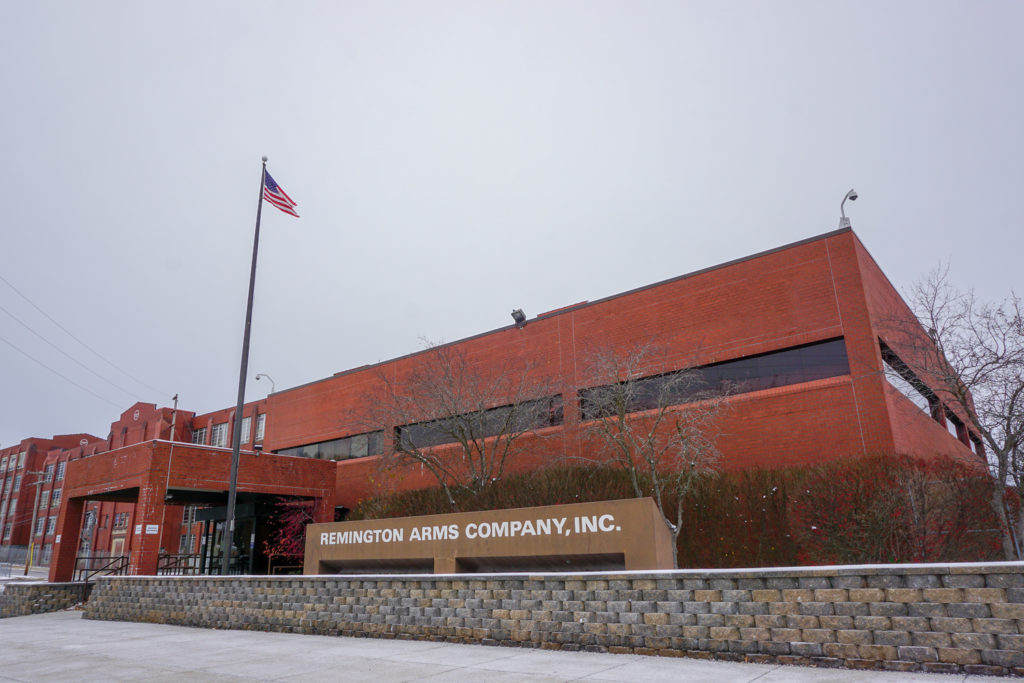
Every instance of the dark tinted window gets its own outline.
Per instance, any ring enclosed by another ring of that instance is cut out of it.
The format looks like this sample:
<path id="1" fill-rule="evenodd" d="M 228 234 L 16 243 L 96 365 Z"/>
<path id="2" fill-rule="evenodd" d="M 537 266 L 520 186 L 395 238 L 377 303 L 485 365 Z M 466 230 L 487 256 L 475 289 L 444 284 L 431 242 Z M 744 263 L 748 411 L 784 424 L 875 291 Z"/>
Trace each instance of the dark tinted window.
<path id="1" fill-rule="evenodd" d="M 628 397 L 622 393 L 622 384 L 580 390 L 581 414 L 583 419 L 592 419 L 604 414 L 612 414 L 617 400 L 629 412 L 648 410 L 661 406 L 685 403 L 709 392 L 743 393 L 849 374 L 849 367 L 844 340 L 840 338 L 651 377 L 633 382 Z"/>

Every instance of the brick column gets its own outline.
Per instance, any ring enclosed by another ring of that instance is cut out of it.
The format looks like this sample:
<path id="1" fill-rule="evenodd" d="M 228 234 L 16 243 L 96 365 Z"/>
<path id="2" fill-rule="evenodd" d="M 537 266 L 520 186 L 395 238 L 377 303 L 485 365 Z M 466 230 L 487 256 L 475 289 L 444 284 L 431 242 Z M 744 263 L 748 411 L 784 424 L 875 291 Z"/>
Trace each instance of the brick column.
<path id="1" fill-rule="evenodd" d="M 129 531 L 133 536 L 131 544 L 128 573 L 132 575 L 155 575 L 157 571 L 165 503 L 166 485 L 165 472 L 161 471 L 156 474 L 151 468 L 149 480 L 140 490 L 138 502 L 135 509 L 135 524 Z"/>
<path id="2" fill-rule="evenodd" d="M 57 526 L 57 534 L 51 559 L 49 574 L 49 582 L 61 582 L 73 580 L 78 544 L 78 536 L 84 513 L 86 499 L 79 497 L 70 497 L 65 499 L 60 509 Z"/>

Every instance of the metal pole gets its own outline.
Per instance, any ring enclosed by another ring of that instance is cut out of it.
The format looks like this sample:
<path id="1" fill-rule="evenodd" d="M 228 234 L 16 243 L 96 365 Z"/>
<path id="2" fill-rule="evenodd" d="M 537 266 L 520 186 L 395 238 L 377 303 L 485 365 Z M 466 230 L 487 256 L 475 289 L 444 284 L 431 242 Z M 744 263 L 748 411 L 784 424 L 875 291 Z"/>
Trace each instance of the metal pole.
<path id="1" fill-rule="evenodd" d="M 244 404 L 254 292 L 259 240 L 259 232 L 265 180 L 267 156 L 263 156 L 262 164 L 258 206 L 255 227 L 247 305 L 240 369 L 238 393 L 233 432 L 230 480 L 223 542 L 222 575 L 229 575 L 230 554 L 234 530 L 242 415 Z"/>
<path id="2" fill-rule="evenodd" d="M 41 486 L 45 482 L 40 478 L 43 472 L 26 472 L 25 477 L 29 474 L 37 474 L 37 481 L 33 484 L 36 488 L 35 499 L 33 505 L 33 512 L 29 530 L 30 536 L 26 556 L 26 562 L 24 571 L 24 575 L 27 576 L 32 560 L 32 553 L 34 546 L 35 530 Z"/>

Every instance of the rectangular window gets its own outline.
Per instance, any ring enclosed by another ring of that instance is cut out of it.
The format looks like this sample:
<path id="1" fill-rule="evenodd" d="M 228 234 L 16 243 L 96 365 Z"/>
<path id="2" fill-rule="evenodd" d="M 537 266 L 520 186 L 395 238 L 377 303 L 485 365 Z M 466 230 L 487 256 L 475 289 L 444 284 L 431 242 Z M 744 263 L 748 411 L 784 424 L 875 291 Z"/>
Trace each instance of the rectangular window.
<path id="1" fill-rule="evenodd" d="M 581 418 L 587 420 L 614 414 L 622 407 L 627 412 L 636 412 L 686 403 L 711 393 L 739 394 L 835 377 L 849 374 L 849 366 L 844 339 L 839 338 L 648 377 L 625 383 L 588 388 L 580 391 Z"/>
<path id="2" fill-rule="evenodd" d="M 266 413 L 263 414 L 258 414 L 257 416 L 256 425 L 255 442 L 260 443 L 264 440 L 265 427 L 265 423 Z"/>
<path id="3" fill-rule="evenodd" d="M 34 535 L 42 535 L 46 521 L 46 517 L 38 517 L 36 522 L 36 526 L 34 531 Z"/>
<path id="4" fill-rule="evenodd" d="M 56 481 L 62 481 L 65 476 L 67 462 L 63 461 L 57 464 L 56 475 Z"/>
<path id="5" fill-rule="evenodd" d="M 251 416 L 247 416 L 242 418 L 240 443 L 245 444 L 249 442 L 251 433 Z"/>
<path id="6" fill-rule="evenodd" d="M 0 472 L 2 472 L 6 470 L 6 468 L 8 460 L 7 456 L 3 456 L 0 460 Z"/>
<path id="7" fill-rule="evenodd" d="M 46 530 L 45 534 L 49 535 L 55 533 L 57 518 L 56 516 L 50 516 L 47 521 Z"/>
<path id="8" fill-rule="evenodd" d="M 8 522 L 5 526 L 3 537 L 4 541 L 10 538 L 12 529 L 12 524 Z"/>
<path id="9" fill-rule="evenodd" d="M 58 507 L 60 504 L 62 493 L 62 489 L 55 489 L 52 496 L 51 503 L 51 507 Z"/>
<path id="10" fill-rule="evenodd" d="M 19 470 L 24 468 L 25 459 L 26 455 L 26 450 L 19 453 L 18 462 L 17 466 Z"/>
<path id="11" fill-rule="evenodd" d="M 7 494 L 11 491 L 13 483 L 13 479 L 7 479 L 7 480 L 4 485 L 3 489 L 3 493 L 6 495 Z"/>
<path id="12" fill-rule="evenodd" d="M 46 465 L 44 469 L 44 480 L 47 484 L 53 481 L 54 471 L 54 464 L 51 463 Z"/>
<path id="13" fill-rule="evenodd" d="M 193 444 L 206 444 L 206 437 L 207 429 L 204 427 L 199 429 L 193 430 L 192 435 L 192 440 L 191 440 Z"/>
<path id="14" fill-rule="evenodd" d="M 227 423 L 214 424 L 211 431 L 211 440 L 210 445 L 216 447 L 227 447 L 227 439 L 228 427 Z"/>
<path id="15" fill-rule="evenodd" d="M 938 398 L 886 344 L 879 339 L 880 350 L 883 361 L 883 368 L 884 376 L 890 385 L 921 410 L 933 418 L 938 415 Z"/>
<path id="16" fill-rule="evenodd" d="M 13 490 L 17 492 L 20 488 L 22 479 L 22 474 L 15 475 Z"/>
<path id="17" fill-rule="evenodd" d="M 40 510 L 44 509 L 48 506 L 50 491 L 44 491 L 40 494 L 39 503 L 39 508 Z"/>

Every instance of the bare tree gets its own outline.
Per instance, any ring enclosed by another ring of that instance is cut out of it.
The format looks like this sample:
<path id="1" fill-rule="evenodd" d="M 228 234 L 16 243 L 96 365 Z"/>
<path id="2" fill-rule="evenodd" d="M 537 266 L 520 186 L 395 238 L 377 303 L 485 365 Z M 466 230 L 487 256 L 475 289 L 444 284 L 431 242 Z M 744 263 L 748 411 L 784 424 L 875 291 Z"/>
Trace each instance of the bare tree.
<path id="1" fill-rule="evenodd" d="M 455 493 L 458 489 L 479 492 L 500 479 L 518 452 L 521 437 L 562 422 L 562 398 L 552 393 L 549 383 L 539 379 L 528 363 L 516 363 L 511 359 L 501 363 L 473 364 L 458 347 L 428 344 L 426 352 L 415 358 L 413 370 L 401 377 L 381 376 L 383 390 L 367 402 L 376 407 L 375 424 L 394 435 L 390 448 L 386 444 L 382 467 L 418 465 L 431 474 L 444 491 L 453 511 L 458 509 Z"/>
<path id="2" fill-rule="evenodd" d="M 1014 520 L 1007 496 L 1007 484 L 1013 484 L 1019 492 L 1024 476 L 1024 326 L 1021 300 L 1014 292 L 998 304 L 980 301 L 972 290 L 960 291 L 949 282 L 948 267 L 940 267 L 914 285 L 910 295 L 910 303 L 916 320 L 889 325 L 893 343 L 900 351 L 899 359 L 923 385 L 933 391 L 933 408 L 942 419 L 963 419 L 982 440 L 994 483 L 990 504 L 1003 529 L 1003 550 L 1007 560 L 1021 559 L 1021 535 L 1024 530 L 1024 506 L 1019 506 Z"/>
<path id="3" fill-rule="evenodd" d="M 626 471 L 636 497 L 652 497 L 672 537 L 673 563 L 678 565 L 677 539 L 681 530 L 684 499 L 700 479 L 715 471 L 720 455 L 716 445 L 717 421 L 724 408 L 725 387 L 709 387 L 697 368 L 658 373 L 663 354 L 651 345 L 642 345 L 624 354 L 610 349 L 594 353 L 588 361 L 590 387 L 581 391 L 581 419 L 584 432 L 597 442 L 597 453 L 589 459 L 612 463 Z"/>

